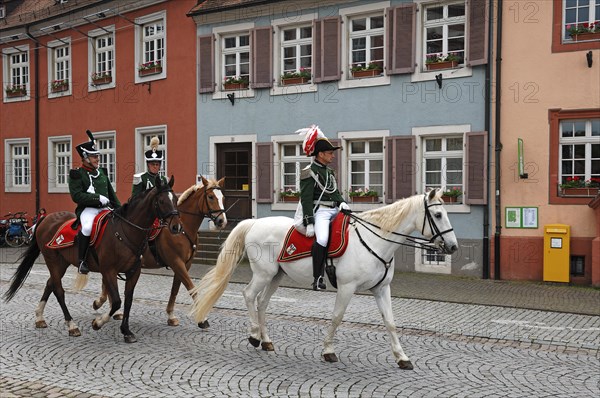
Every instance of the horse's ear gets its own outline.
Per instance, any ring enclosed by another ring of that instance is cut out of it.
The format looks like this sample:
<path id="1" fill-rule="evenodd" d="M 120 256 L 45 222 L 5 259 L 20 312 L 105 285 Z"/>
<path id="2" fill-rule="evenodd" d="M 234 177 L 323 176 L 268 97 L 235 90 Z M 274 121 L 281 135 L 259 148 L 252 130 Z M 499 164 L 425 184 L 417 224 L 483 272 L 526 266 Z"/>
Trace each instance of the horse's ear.
<path id="1" fill-rule="evenodd" d="M 439 189 L 431 189 L 429 192 L 428 197 L 428 201 L 432 201 L 436 196 L 437 193 Z"/>
<path id="2" fill-rule="evenodd" d="M 224 177 L 222 178 L 217 181 L 217 185 L 222 188 L 224 188 L 224 182 L 226 177 Z"/>
<path id="3" fill-rule="evenodd" d="M 171 187 L 169 188 L 173 188 L 174 184 L 174 177 L 175 176 L 171 175 L 170 179 L 168 183 L 168 185 Z"/>
<path id="4" fill-rule="evenodd" d="M 204 187 L 207 187 L 209 184 L 207 179 L 203 176 L 201 176 L 201 179 Z"/>

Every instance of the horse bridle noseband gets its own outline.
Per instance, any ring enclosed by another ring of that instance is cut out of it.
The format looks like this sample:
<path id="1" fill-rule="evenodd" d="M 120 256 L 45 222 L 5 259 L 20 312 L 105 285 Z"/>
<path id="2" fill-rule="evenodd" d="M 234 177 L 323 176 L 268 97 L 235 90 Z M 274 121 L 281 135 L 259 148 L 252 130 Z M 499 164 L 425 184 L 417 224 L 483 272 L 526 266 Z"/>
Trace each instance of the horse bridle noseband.
<path id="1" fill-rule="evenodd" d="M 427 193 L 424 198 L 424 203 L 425 211 L 422 229 L 420 234 L 424 235 L 425 223 L 427 221 L 429 225 L 430 229 L 433 234 L 428 243 L 433 243 L 438 236 L 442 239 L 442 245 L 446 245 L 443 235 L 452 231 L 453 231 L 453 227 L 442 232 L 441 233 L 439 229 L 436 223 L 435 223 L 429 210 L 429 207 L 436 206 L 441 206 L 442 203 L 427 204 Z"/>
<path id="2" fill-rule="evenodd" d="M 200 213 L 184 211 L 183 209 L 179 211 L 184 214 L 197 215 L 204 217 L 207 217 L 216 224 L 218 217 L 227 212 L 225 209 L 211 210 L 208 205 L 208 190 L 217 190 L 221 191 L 222 189 L 217 186 L 214 187 L 205 187 L 204 203 L 206 208 L 209 209 L 207 213 L 200 212 Z"/>

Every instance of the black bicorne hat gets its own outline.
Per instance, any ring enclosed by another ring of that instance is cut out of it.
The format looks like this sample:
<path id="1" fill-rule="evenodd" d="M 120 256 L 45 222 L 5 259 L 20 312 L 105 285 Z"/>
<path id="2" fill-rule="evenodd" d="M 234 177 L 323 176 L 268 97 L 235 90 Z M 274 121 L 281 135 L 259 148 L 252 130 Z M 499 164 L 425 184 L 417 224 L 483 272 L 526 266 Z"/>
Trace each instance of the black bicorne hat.
<path id="1" fill-rule="evenodd" d="M 151 149 L 145 152 L 145 158 L 146 162 L 162 162 L 163 160 L 163 151 L 157 149 L 160 142 L 158 138 L 156 136 L 152 138 L 150 143 Z"/>
<path id="2" fill-rule="evenodd" d="M 90 141 L 85 142 L 76 146 L 76 149 L 81 158 L 85 158 L 89 155 L 96 155 L 100 153 L 97 149 L 96 146 L 95 140 L 90 130 L 86 130 L 86 133 L 90 139 Z"/>
<path id="3" fill-rule="evenodd" d="M 334 146 L 327 138 L 320 138 L 322 139 L 318 139 L 315 145 L 315 148 L 313 152 L 313 156 L 316 156 L 318 152 L 322 152 L 327 151 L 340 149 L 342 147 L 338 146 Z"/>

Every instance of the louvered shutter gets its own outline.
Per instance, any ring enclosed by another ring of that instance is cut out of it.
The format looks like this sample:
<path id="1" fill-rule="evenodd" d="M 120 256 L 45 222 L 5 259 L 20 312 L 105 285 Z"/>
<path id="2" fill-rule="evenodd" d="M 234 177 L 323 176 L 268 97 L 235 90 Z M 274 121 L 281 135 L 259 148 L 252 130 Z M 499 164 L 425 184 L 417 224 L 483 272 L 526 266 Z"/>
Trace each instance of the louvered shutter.
<path id="1" fill-rule="evenodd" d="M 415 41 L 416 27 L 416 3 L 410 3 L 388 8 L 386 14 L 387 32 L 389 47 L 386 68 L 387 74 L 392 74 L 413 73 L 415 69 L 415 55 L 416 45 Z"/>
<path id="2" fill-rule="evenodd" d="M 272 203 L 274 190 L 273 187 L 273 166 L 274 168 L 273 159 L 273 144 L 269 142 L 267 143 L 256 143 L 256 179 L 257 203 Z"/>
<path id="3" fill-rule="evenodd" d="M 489 17 L 489 0 L 467 0 L 468 18 L 468 55 L 467 66 L 473 66 L 480 65 L 488 63 Z"/>
<path id="4" fill-rule="evenodd" d="M 199 36 L 199 64 L 198 68 L 199 78 L 198 77 L 199 85 L 199 93 L 209 93 L 215 91 L 214 70 L 214 43 L 215 39 L 213 35 Z"/>
<path id="5" fill-rule="evenodd" d="M 335 81 L 341 79 L 341 17 L 337 16 L 314 21 L 313 26 L 313 75 L 315 82 Z"/>
<path id="6" fill-rule="evenodd" d="M 251 39 L 252 70 L 251 87 L 254 88 L 268 88 L 273 86 L 273 74 L 272 51 L 272 42 L 273 38 L 272 29 L 269 25 L 269 27 L 260 28 L 256 28 L 251 31 Z"/>
<path id="7" fill-rule="evenodd" d="M 465 188 L 465 204 L 480 205 L 487 203 L 487 181 L 488 139 L 487 132 L 476 132 L 466 133 L 466 156 L 465 161 L 466 165 Z"/>
<path id="8" fill-rule="evenodd" d="M 386 203 L 391 203 L 399 199 L 411 196 L 415 193 L 415 177 L 418 169 L 415 162 L 415 138 L 412 136 L 395 136 L 386 138 L 386 191 L 385 195 Z"/>

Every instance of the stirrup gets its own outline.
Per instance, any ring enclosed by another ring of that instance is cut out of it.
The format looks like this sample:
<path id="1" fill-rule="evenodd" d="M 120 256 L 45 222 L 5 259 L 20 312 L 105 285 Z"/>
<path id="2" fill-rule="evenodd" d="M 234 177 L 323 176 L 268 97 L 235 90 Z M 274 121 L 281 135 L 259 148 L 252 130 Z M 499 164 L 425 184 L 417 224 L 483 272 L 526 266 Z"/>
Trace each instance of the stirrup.
<path id="1" fill-rule="evenodd" d="M 315 280 L 312 284 L 312 289 L 315 291 L 322 290 L 326 290 L 326 286 L 322 276 L 317 277 Z"/>
<path id="2" fill-rule="evenodd" d="M 79 273 L 84 275 L 89 273 L 89 269 L 85 260 L 84 260 L 79 263 L 78 271 Z"/>

